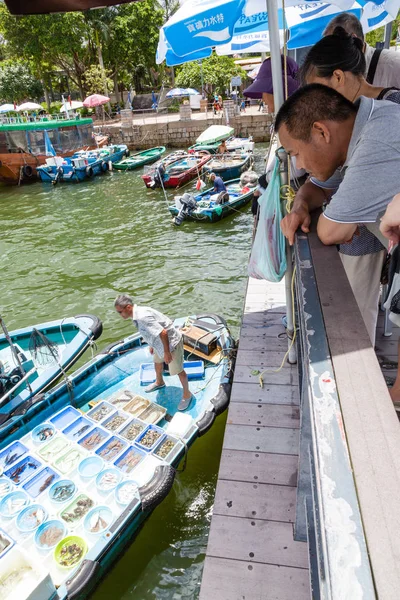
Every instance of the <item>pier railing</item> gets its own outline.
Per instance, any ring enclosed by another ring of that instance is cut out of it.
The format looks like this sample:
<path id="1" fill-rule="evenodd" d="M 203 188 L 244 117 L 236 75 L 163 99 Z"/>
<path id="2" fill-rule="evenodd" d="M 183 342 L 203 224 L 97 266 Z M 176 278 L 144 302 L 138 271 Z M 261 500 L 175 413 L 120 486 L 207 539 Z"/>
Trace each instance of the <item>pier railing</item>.
<path id="1" fill-rule="evenodd" d="M 295 256 L 301 413 L 300 456 L 295 534 L 296 539 L 309 542 L 312 597 L 318 599 L 398 599 L 400 592 L 400 521 L 398 517 L 400 493 L 400 426 L 374 351 L 336 249 L 321 244 L 316 233 L 297 235 L 294 251 Z"/>

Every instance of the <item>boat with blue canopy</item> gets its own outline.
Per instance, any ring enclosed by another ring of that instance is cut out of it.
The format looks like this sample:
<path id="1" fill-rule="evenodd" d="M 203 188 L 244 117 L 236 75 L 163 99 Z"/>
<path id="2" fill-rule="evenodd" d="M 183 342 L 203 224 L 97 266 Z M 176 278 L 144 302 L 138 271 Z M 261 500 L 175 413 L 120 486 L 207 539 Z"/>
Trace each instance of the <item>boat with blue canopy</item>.
<path id="1" fill-rule="evenodd" d="M 155 392 L 146 394 L 145 386 L 155 379 L 154 365 L 148 346 L 138 333 L 110 345 L 74 373 L 67 382 L 60 383 L 38 403 L 24 414 L 0 426 L 0 467 L 4 470 L 0 482 L 0 590 L 21 600 L 31 598 L 67 600 L 71 598 L 86 598 L 135 535 L 144 521 L 171 490 L 177 467 L 197 438 L 209 431 L 217 416 L 228 407 L 234 361 L 234 343 L 224 319 L 210 313 L 175 320 L 175 326 L 182 328 L 185 352 L 185 367 L 194 399 L 185 412 L 177 411 L 182 392 L 177 376 L 165 375 L 166 387 Z"/>

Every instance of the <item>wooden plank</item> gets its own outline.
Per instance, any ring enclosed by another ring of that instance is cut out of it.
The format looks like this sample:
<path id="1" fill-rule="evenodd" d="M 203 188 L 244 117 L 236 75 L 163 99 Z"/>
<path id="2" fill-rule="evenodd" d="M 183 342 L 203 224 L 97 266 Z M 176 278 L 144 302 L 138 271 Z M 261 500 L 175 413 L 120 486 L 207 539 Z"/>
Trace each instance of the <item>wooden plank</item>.
<path id="1" fill-rule="evenodd" d="M 199 600 L 310 600 L 311 595 L 310 590 L 308 573 L 305 569 L 265 564 L 251 563 L 244 561 L 232 560 L 210 557 L 206 557 L 204 566 L 202 587 Z"/>
<path id="2" fill-rule="evenodd" d="M 300 415 L 298 406 L 275 404 L 260 404 L 236 402 L 231 402 L 229 409 L 228 419 L 227 422 L 231 424 L 260 426 L 277 427 L 283 427 L 298 428 Z"/>
<path id="3" fill-rule="evenodd" d="M 284 454 L 297 454 L 299 441 L 299 433 L 297 429 L 271 427 L 265 428 L 242 425 L 235 425 L 227 424 L 225 432 L 224 443 L 224 448 L 235 450 L 245 450 L 253 452 L 257 451 Z"/>
<path id="4" fill-rule="evenodd" d="M 297 385 L 298 379 L 297 369 L 291 368 L 285 369 L 285 368 L 275 373 L 271 368 L 263 374 L 264 384 Z M 255 371 L 261 371 L 260 365 L 256 364 L 242 365 L 238 364 L 235 368 L 235 372 L 234 381 L 239 383 L 254 384 L 259 386 L 259 375 L 252 374 Z"/>
<path id="5" fill-rule="evenodd" d="M 286 352 L 288 346 L 288 342 L 286 337 L 280 337 L 282 338 L 275 337 L 275 338 L 263 336 L 254 336 L 244 335 L 239 338 L 239 350 L 268 351 L 282 351 Z"/>
<path id="6" fill-rule="evenodd" d="M 250 385 L 246 383 L 235 382 L 232 389 L 231 398 L 231 403 L 236 402 L 246 402 L 262 404 L 262 403 L 297 405 L 299 404 L 299 392 L 297 386 L 283 385 L 272 384 L 265 382 L 262 389 L 258 384 Z"/>
<path id="7" fill-rule="evenodd" d="M 307 544 L 293 541 L 293 526 L 289 523 L 214 515 L 208 543 L 208 556 L 233 559 L 251 562 L 271 564 L 304 568 L 308 569 L 308 559 Z"/>
<path id="8" fill-rule="evenodd" d="M 297 457 L 293 455 L 284 455 L 259 452 L 253 452 L 223 449 L 221 459 L 219 474 L 219 479 L 229 479 L 233 481 L 243 481 L 275 484 L 280 485 L 296 486 L 298 461 Z"/>
<path id="9" fill-rule="evenodd" d="M 276 351 L 274 350 L 246 350 L 239 348 L 236 361 L 236 365 L 258 365 L 261 367 L 269 367 L 275 369 L 281 367 L 287 348 L 287 341 L 286 343 L 286 347 Z M 290 365 L 286 360 L 283 364 L 283 369 L 293 369 L 296 373 L 297 367 Z"/>
<path id="10" fill-rule="evenodd" d="M 241 482 L 224 480 L 220 480 L 218 483 L 213 511 L 213 515 L 222 515 L 240 517 L 251 519 L 257 518 L 262 520 L 286 522 L 293 523 L 295 518 L 296 487 L 294 487 L 265 484 L 261 484 L 255 479 L 253 483 L 247 482 Z"/>
<path id="11" fill-rule="evenodd" d="M 268 326 L 273 325 L 281 325 L 283 328 L 282 319 L 282 314 L 278 313 L 271 313 L 267 310 L 263 310 L 256 312 L 246 312 L 243 316 L 242 320 L 242 324 L 255 324 L 262 323 Z"/>
<path id="12" fill-rule="evenodd" d="M 251 324 L 247 322 L 243 322 L 241 328 L 241 332 L 240 336 L 261 336 L 265 337 L 276 338 L 281 335 L 285 335 L 285 329 L 283 325 L 272 324 L 268 324 L 261 322 L 255 322 Z"/>

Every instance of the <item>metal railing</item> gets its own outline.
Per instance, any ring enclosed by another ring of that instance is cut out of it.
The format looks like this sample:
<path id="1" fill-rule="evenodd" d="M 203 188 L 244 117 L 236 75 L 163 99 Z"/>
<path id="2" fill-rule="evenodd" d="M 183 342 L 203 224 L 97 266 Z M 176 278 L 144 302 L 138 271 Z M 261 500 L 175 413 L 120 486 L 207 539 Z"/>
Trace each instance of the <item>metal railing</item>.
<path id="1" fill-rule="evenodd" d="M 68 118 L 65 113 L 61 113 L 41 115 L 29 115 L 31 116 L 21 115 L 13 117 L 7 117 L 3 115 L 0 116 L 0 124 L 13 124 L 28 123 L 52 121 L 62 121 L 70 119 L 81 118 L 74 115 L 74 117 L 70 112 Z"/>

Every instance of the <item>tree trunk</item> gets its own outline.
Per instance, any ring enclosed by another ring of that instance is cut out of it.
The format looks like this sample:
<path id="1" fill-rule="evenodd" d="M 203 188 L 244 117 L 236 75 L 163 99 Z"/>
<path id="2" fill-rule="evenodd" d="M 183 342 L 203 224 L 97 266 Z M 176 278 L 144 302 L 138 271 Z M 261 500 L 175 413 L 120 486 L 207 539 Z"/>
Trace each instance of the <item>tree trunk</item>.
<path id="1" fill-rule="evenodd" d="M 108 97 L 108 91 L 107 87 L 106 76 L 104 66 L 104 62 L 103 60 L 101 44 L 99 40 L 97 34 L 97 49 L 99 65 L 101 69 L 103 75 L 104 95 Z M 106 104 L 110 118 L 111 116 L 111 104 L 109 102 Z"/>
<path id="2" fill-rule="evenodd" d="M 174 89 L 175 86 L 175 77 L 174 68 L 172 65 L 171 70 L 171 84 Z"/>
<path id="3" fill-rule="evenodd" d="M 121 98 L 118 85 L 118 73 L 117 68 L 114 73 L 114 92 L 116 100 L 117 103 L 121 105 Z"/>

